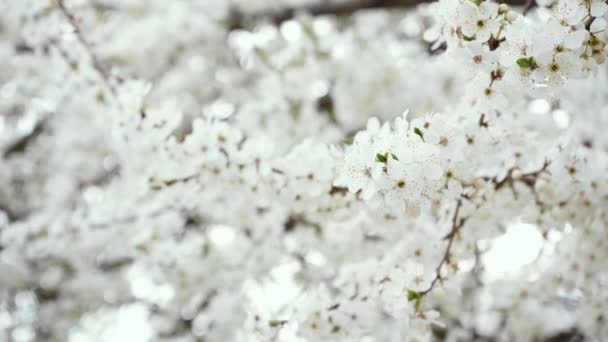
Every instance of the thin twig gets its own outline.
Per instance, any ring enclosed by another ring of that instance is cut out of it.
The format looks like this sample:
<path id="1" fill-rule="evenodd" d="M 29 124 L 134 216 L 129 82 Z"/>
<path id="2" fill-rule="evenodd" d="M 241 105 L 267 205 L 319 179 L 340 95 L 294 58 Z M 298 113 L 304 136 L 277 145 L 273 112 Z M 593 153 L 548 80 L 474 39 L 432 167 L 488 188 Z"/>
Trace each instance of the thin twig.
<path id="1" fill-rule="evenodd" d="M 536 3 L 536 1 L 534 0 L 526 0 L 526 1 L 523 8 L 522 13 L 524 16 L 527 15 L 530 10 L 535 7 Z"/>
<path id="2" fill-rule="evenodd" d="M 459 198 L 456 204 L 452 218 L 452 225 L 450 231 L 444 238 L 448 240 L 447 245 L 441 260 L 435 270 L 435 277 L 432 281 L 429 287 L 425 290 L 420 292 L 421 295 L 425 295 L 429 293 L 434 287 L 442 278 L 441 274 L 441 270 L 445 264 L 449 263 L 451 258 L 451 250 L 455 239 L 459 232 L 466 222 L 466 218 L 460 218 L 460 210 L 462 206 L 462 199 Z"/>
<path id="3" fill-rule="evenodd" d="M 436 0 L 348 0 L 346 1 L 318 2 L 311 4 L 299 5 L 291 7 L 287 7 L 277 10 L 272 10 L 262 11 L 255 13 L 249 13 L 242 11 L 237 8 L 233 9 L 231 18 L 229 21 L 229 28 L 236 29 L 246 27 L 256 22 L 267 21 L 278 24 L 291 19 L 302 13 L 307 13 L 313 16 L 331 15 L 336 16 L 350 15 L 363 10 L 384 9 L 404 9 L 414 7 L 421 4 L 433 2 Z M 521 6 L 526 4 L 528 0 L 510 0 L 503 3 L 516 6 Z"/>
<path id="4" fill-rule="evenodd" d="M 46 118 L 38 120 L 32 130 L 26 134 L 20 137 L 8 145 L 2 153 L 2 158 L 7 158 L 15 154 L 24 152 L 27 148 L 44 130 L 46 123 Z"/>
<path id="5" fill-rule="evenodd" d="M 77 39 L 82 46 L 91 61 L 93 67 L 98 74 L 105 85 L 113 96 L 117 94 L 116 90 L 109 80 L 111 80 L 111 76 L 108 70 L 103 65 L 93 49 L 92 45 L 83 35 L 76 17 L 65 5 L 63 0 L 55 0 L 56 3 L 59 9 L 69 23 Z"/>

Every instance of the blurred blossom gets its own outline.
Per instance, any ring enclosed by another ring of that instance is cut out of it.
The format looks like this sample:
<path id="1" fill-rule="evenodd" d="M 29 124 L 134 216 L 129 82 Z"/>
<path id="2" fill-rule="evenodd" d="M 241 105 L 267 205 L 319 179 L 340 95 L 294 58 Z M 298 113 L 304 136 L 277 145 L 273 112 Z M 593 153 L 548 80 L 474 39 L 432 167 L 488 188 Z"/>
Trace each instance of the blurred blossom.
<path id="1" fill-rule="evenodd" d="M 608 137 L 607 4 L 599 0 L 539 1 L 524 14 L 521 7 L 487 1 L 443 0 L 402 8 L 357 8 L 387 6 L 394 3 L 350 0 L 204 1 L 129 0 L 0 0 L 0 341 L 141 342 L 247 341 L 307 342 L 328 341 L 490 341 L 545 342 L 561 340 L 607 341 L 608 283 Z"/>

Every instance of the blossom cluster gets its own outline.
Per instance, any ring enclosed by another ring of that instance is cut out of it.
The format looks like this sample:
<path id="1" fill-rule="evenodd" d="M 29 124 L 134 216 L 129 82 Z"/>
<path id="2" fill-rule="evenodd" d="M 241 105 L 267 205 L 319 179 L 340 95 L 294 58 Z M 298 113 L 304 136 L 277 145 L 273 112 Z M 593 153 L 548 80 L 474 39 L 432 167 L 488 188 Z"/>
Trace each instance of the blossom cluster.
<path id="1" fill-rule="evenodd" d="M 437 9 L 441 14 L 440 26 L 448 46 L 471 80 L 471 86 L 467 90 L 467 97 L 483 110 L 504 110 L 516 97 L 524 95 L 539 96 L 555 96 L 567 80 L 585 78 L 604 61 L 607 53 L 605 28 L 608 5 L 602 1 L 557 1 L 549 7 L 542 7 L 532 13 L 522 14 L 506 5 L 488 1 L 446 0 L 436 3 Z"/>
<path id="2" fill-rule="evenodd" d="M 295 2 L 282 0 L 272 6 L 250 1 L 35 0 L 0 2 L 0 233 L 0 340 L 14 341 L 448 341 L 554 341 L 559 338 L 607 341 L 608 287 L 608 137 L 601 132 L 608 124 L 608 74 L 605 68 L 607 3 L 597 0 L 529 3 L 524 9 L 490 1 L 443 0 L 402 11 L 359 11 L 335 17 L 288 10 L 289 19 L 276 16 Z M 519 229 L 528 232 L 497 257 L 502 245 Z M 524 263 L 503 269 L 522 253 L 530 256 Z M 318 5 L 295 1 L 308 10 Z"/>

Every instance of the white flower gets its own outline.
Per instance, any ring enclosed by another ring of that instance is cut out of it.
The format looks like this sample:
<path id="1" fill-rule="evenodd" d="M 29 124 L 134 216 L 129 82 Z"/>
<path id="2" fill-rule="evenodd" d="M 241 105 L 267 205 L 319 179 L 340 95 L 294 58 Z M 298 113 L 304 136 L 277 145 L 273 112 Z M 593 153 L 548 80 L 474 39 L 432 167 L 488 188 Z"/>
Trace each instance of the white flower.
<path id="1" fill-rule="evenodd" d="M 605 30 L 607 25 L 607 21 L 603 18 L 596 18 L 593 22 L 590 27 L 590 32 L 595 33 L 599 33 Z M 588 32 L 585 30 L 580 30 L 583 32 Z M 585 38 L 587 38 L 587 35 L 585 35 Z M 581 44 L 582 46 L 582 41 Z"/>
<path id="2" fill-rule="evenodd" d="M 376 183 L 382 172 L 382 164 L 376 161 L 376 155 L 371 149 L 367 148 L 360 150 L 357 144 L 353 149 L 346 154 L 342 163 L 338 165 L 338 175 L 334 183 L 335 186 L 343 186 L 348 188 L 350 192 L 356 193 L 360 191 L 363 199 L 371 199 L 377 191 L 378 187 Z"/>
<path id="3" fill-rule="evenodd" d="M 557 18 L 560 23 L 562 21 L 570 25 L 579 23 L 587 14 L 587 9 L 585 5 L 578 0 L 560 0 L 562 1 L 557 1 L 554 7 L 554 12 Z"/>
<path id="4" fill-rule="evenodd" d="M 479 6 L 475 5 L 472 1 L 463 1 L 459 9 L 461 24 L 461 30 L 464 35 L 468 37 L 473 37 L 477 40 L 484 42 L 488 40 L 490 36 L 497 33 L 500 27 L 500 23 L 494 18 L 498 12 L 498 4 L 488 1 L 482 1 Z"/>
<path id="5" fill-rule="evenodd" d="M 474 75 L 480 72 L 489 72 L 496 66 L 497 59 L 495 54 L 490 54 L 487 45 L 476 39 L 475 41 L 469 42 L 465 44 L 464 48 L 454 50 L 453 56 L 462 64 L 465 75 Z"/>
<path id="6" fill-rule="evenodd" d="M 603 16 L 607 11 L 608 13 L 608 5 L 605 1 L 599 0 L 592 0 L 590 6 L 590 14 L 594 17 L 598 18 Z"/>
<path id="7" fill-rule="evenodd" d="M 499 60 L 502 65 L 506 67 L 512 66 L 520 58 L 529 53 L 528 50 L 532 44 L 532 38 L 536 35 L 528 23 L 528 19 L 522 16 L 520 16 L 515 19 L 511 25 L 506 26 L 503 34 L 506 41 L 502 43 L 499 48 L 500 54 Z"/>
<path id="8" fill-rule="evenodd" d="M 589 32 L 583 28 L 579 28 L 575 30 L 571 30 L 567 35 L 564 40 L 564 47 L 570 49 L 576 49 L 580 48 L 583 44 L 589 37 Z"/>
<path id="9" fill-rule="evenodd" d="M 242 175 L 248 184 L 255 185 L 257 184 L 260 178 L 267 177 L 271 171 L 271 167 L 269 160 L 274 152 L 274 143 L 271 139 L 261 136 L 258 137 L 247 139 L 235 157 L 235 161 L 241 164 L 242 168 Z"/>
<path id="10" fill-rule="evenodd" d="M 492 80 L 492 76 L 488 73 L 481 73 L 472 80 L 472 84 L 469 89 L 469 93 L 468 95 L 471 99 L 476 100 L 483 110 L 487 110 L 492 108 L 501 109 L 505 108 L 508 102 L 504 94 L 506 90 L 504 84 L 499 80 Z"/>
<path id="11" fill-rule="evenodd" d="M 583 66 L 581 59 L 572 53 L 566 52 L 556 54 L 552 61 L 534 71 L 532 76 L 540 83 L 546 83 L 550 85 L 563 85 L 568 78 L 575 78 L 581 75 Z"/>
<path id="12" fill-rule="evenodd" d="M 305 193 L 312 196 L 318 196 L 330 189 L 333 178 L 333 174 L 334 160 L 330 154 L 327 145 L 313 142 L 310 138 L 295 147 L 286 157 L 277 162 L 276 168 L 283 173 L 292 191 L 296 194 L 301 194 Z"/>

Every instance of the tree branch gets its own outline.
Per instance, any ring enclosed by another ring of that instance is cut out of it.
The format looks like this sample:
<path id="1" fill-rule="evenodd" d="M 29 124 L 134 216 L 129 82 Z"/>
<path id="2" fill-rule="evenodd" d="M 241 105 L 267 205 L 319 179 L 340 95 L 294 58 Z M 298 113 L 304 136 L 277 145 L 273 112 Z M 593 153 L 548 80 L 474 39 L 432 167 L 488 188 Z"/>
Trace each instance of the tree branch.
<path id="1" fill-rule="evenodd" d="M 523 10 L 522 12 L 524 16 L 528 14 L 531 9 L 535 7 L 536 3 L 536 1 L 534 0 L 526 0 L 526 1 L 524 5 Z"/>
<path id="2" fill-rule="evenodd" d="M 260 21 L 267 21 L 278 24 L 293 18 L 300 13 L 307 13 L 313 16 L 331 15 L 336 16 L 349 15 L 362 10 L 383 9 L 407 9 L 425 3 L 433 2 L 436 0 L 344 0 L 346 1 L 321 2 L 317 2 L 310 4 L 287 7 L 276 10 L 261 11 L 257 13 L 247 13 L 242 11 L 237 8 L 233 9 L 231 21 L 229 19 L 229 28 L 234 29 L 243 28 Z M 508 0 L 503 3 L 515 6 L 524 6 L 529 0 Z"/>
<path id="3" fill-rule="evenodd" d="M 55 0 L 56 3 L 59 10 L 67 20 L 73 31 L 76 36 L 76 38 L 83 48 L 90 60 L 93 68 L 98 74 L 101 80 L 113 96 L 117 95 L 116 89 L 114 87 L 111 83 L 111 73 L 104 67 L 99 58 L 94 51 L 91 43 L 83 35 L 76 17 L 65 5 L 63 0 Z"/>
<path id="4" fill-rule="evenodd" d="M 7 158 L 15 154 L 19 153 L 23 153 L 27 148 L 43 131 L 46 124 L 46 117 L 37 121 L 33 129 L 28 133 L 16 139 L 9 144 L 2 153 L 2 158 Z"/>
<path id="5" fill-rule="evenodd" d="M 447 241 L 447 245 L 444 251 L 443 256 L 435 271 L 435 276 L 432 281 L 429 287 L 425 290 L 420 292 L 421 295 L 426 295 L 433 289 L 437 282 L 442 280 L 441 271 L 443 266 L 450 263 L 451 255 L 451 251 L 453 243 L 457 235 L 466 222 L 466 218 L 460 217 L 460 211 L 462 204 L 462 199 L 458 199 L 454 211 L 452 218 L 452 223 L 450 231 L 445 237 Z"/>

